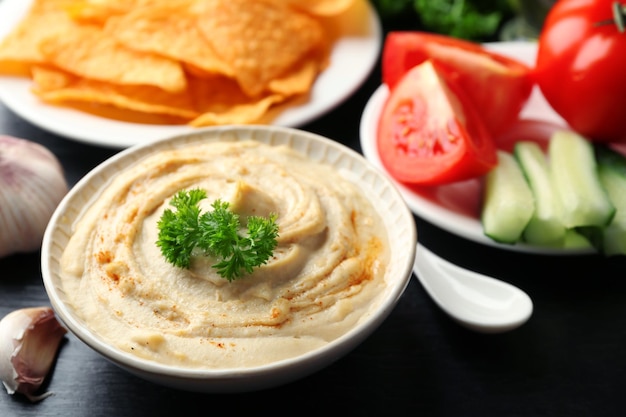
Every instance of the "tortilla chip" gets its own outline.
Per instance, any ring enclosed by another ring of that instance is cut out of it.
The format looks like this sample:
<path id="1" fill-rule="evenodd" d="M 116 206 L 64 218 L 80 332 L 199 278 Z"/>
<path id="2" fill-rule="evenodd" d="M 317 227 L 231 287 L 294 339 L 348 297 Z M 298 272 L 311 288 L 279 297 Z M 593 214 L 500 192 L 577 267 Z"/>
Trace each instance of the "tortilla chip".
<path id="1" fill-rule="evenodd" d="M 353 5 L 355 0 L 309 0 L 305 1 L 299 0 L 283 0 L 293 7 L 307 13 L 318 16 L 325 16 L 325 17 L 338 15 L 348 10 Z"/>
<path id="2" fill-rule="evenodd" d="M 52 36 L 62 36 L 73 24 L 68 15 L 63 11 L 63 7 L 75 2 L 70 0 L 35 0 L 30 10 L 22 21 L 17 25 L 15 29 L 4 38 L 0 44 L 0 73 L 15 75 L 28 76 L 32 65 L 42 64 L 45 60 L 38 47 L 41 41 Z"/>
<path id="3" fill-rule="evenodd" d="M 197 17 L 190 10 L 191 1 L 187 0 L 158 6 L 146 7 L 141 7 L 124 15 L 110 18 L 105 25 L 105 33 L 114 38 L 120 43 L 133 50 L 163 55 L 167 57 L 190 65 L 207 73 L 217 73 L 230 76 L 234 75 L 233 69 L 216 55 L 212 47 L 200 31 L 197 25 Z"/>
<path id="4" fill-rule="evenodd" d="M 271 106 L 285 100 L 285 96 L 278 94 L 269 95 L 259 99 L 252 99 L 243 93 L 237 83 L 233 79 L 217 76 L 213 79 L 199 78 L 189 78 L 190 88 L 182 93 L 172 94 L 155 87 L 145 86 L 123 86 L 81 78 L 69 73 L 51 68 L 41 67 L 33 67 L 34 86 L 33 90 L 42 100 L 54 104 L 71 104 L 75 107 L 76 103 L 107 105 L 130 111 L 178 117 L 193 126 L 204 126 L 235 123 L 240 125 L 259 121 Z"/>
<path id="5" fill-rule="evenodd" d="M 41 43 L 40 48 L 47 62 L 70 73 L 94 80 L 127 85 L 145 85 L 158 87 L 169 92 L 180 92 L 186 88 L 186 80 L 184 72 L 179 62 L 154 54 L 139 53 L 124 47 L 108 36 L 98 27 L 90 25 L 74 26 L 62 36 L 55 36 L 46 39 Z"/>
<path id="6" fill-rule="evenodd" d="M 258 122 L 267 112 L 270 107 L 276 103 L 282 101 L 283 97 L 279 95 L 271 95 L 251 103 L 241 104 L 225 108 L 219 108 L 213 111 L 209 110 L 188 123 L 192 126 L 198 127 L 209 126 L 233 124 L 250 124 Z"/>
<path id="7" fill-rule="evenodd" d="M 282 5 L 262 0 L 207 0 L 202 7 L 204 11 L 199 17 L 198 23 L 201 31 L 208 40 L 219 57 L 229 64 L 235 70 L 235 77 L 248 96 L 257 96 L 265 90 L 270 81 L 283 75 L 303 57 L 322 44 L 324 38 L 322 26 L 318 21 L 309 16 Z"/>
<path id="8" fill-rule="evenodd" d="M 291 71 L 282 77 L 271 80 L 267 89 L 273 93 L 278 93 L 286 96 L 290 96 L 302 94 L 309 92 L 320 69 L 320 64 L 318 60 L 312 59 L 308 59 L 303 61 Z"/>
<path id="9" fill-rule="evenodd" d="M 273 105 L 285 100 L 285 96 L 278 94 L 271 94 L 258 98 L 251 98 L 245 93 L 234 79 L 221 76 L 215 76 L 208 78 L 189 77 L 190 89 L 193 93 L 196 108 L 201 115 L 189 123 L 193 126 L 205 126 L 221 124 L 245 124 L 257 122 L 267 111 Z"/>
<path id="10" fill-rule="evenodd" d="M 191 119 L 197 117 L 199 113 L 195 110 L 193 99 L 187 90 L 176 94 L 169 93 L 159 88 L 151 86 L 129 86 L 119 85 L 82 78 L 66 72 L 44 67 L 33 67 L 33 74 L 34 85 L 32 91 L 43 100 L 50 103 L 59 104 L 66 102 L 73 102 L 94 103 L 111 105 L 118 108 L 147 113 L 167 115 L 187 119 Z"/>
<path id="11" fill-rule="evenodd" d="M 157 7 L 168 4 L 176 5 L 180 0 L 78 0 L 72 5 L 66 8 L 69 14 L 76 22 L 103 25 L 111 17 L 122 15 L 138 8 L 147 6 L 151 7 L 153 6 Z M 187 2 L 194 0 L 183 0 Z"/>

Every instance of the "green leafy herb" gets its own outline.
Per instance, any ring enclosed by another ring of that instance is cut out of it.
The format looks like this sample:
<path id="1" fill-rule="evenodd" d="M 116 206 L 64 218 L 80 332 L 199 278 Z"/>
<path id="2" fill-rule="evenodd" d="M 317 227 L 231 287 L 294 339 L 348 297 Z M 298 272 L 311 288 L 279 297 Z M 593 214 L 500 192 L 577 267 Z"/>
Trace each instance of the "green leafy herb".
<path id="1" fill-rule="evenodd" d="M 376 8 L 380 14 L 382 18 L 394 17 L 411 10 L 413 0 L 374 0 L 374 4 Z"/>
<path id="2" fill-rule="evenodd" d="M 166 260 L 179 268 L 189 268 L 193 251 L 199 248 L 205 255 L 214 257 L 220 260 L 213 265 L 221 277 L 231 281 L 247 273 L 251 273 L 255 267 L 265 264 L 272 254 L 277 244 L 278 229 L 275 213 L 269 217 L 251 216 L 247 218 L 247 234 L 243 236 L 239 234 L 241 228 L 239 216 L 229 209 L 229 204 L 218 199 L 212 203 L 213 211 L 202 213 L 198 204 L 202 199 L 206 198 L 206 191 L 199 189 L 193 189 L 188 191 L 182 190 L 173 197 L 169 204 L 177 210 L 165 209 L 158 223 L 159 235 L 156 243 Z"/>
<path id="3" fill-rule="evenodd" d="M 456 37 L 468 39 L 479 39 L 495 34 L 503 18 L 503 9 L 508 6 L 505 1 L 465 0 L 450 0 L 444 1 L 422 0 L 415 0 L 414 5 L 424 25 L 436 31 Z"/>
<path id="4" fill-rule="evenodd" d="M 477 41 L 489 40 L 495 37 L 502 23 L 513 17 L 515 12 L 512 5 L 512 0 L 372 0 L 386 25 L 391 19 L 396 20 L 400 19 L 404 21 L 409 17 L 413 17 L 415 23 L 409 28 L 419 29 L 470 40 Z"/>

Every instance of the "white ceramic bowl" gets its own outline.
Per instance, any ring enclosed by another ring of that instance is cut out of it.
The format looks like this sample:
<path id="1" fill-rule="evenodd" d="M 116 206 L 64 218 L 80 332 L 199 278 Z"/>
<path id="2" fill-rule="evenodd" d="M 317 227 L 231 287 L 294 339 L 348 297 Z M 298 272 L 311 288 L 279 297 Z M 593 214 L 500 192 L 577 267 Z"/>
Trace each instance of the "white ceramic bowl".
<path id="1" fill-rule="evenodd" d="M 45 234 L 42 249 L 42 271 L 44 284 L 52 305 L 60 319 L 81 340 L 104 357 L 128 371 L 153 382 L 180 389 L 205 392 L 241 392 L 273 387 L 301 378 L 330 364 L 353 349 L 372 333 L 386 318 L 395 306 L 411 278 L 417 240 L 417 235 L 413 215 L 390 180 L 358 153 L 332 140 L 296 129 L 266 126 L 232 126 L 206 129 L 126 149 L 95 168 L 73 187 L 54 213 Z M 385 289 L 376 309 L 348 332 L 320 348 L 300 356 L 261 366 L 241 369 L 188 369 L 156 363 L 127 353 L 106 342 L 85 323 L 67 302 L 60 278 L 60 257 L 69 240 L 71 224 L 91 198 L 113 177 L 140 159 L 159 150 L 185 146 L 198 141 L 244 140 L 251 139 L 273 145 L 287 145 L 315 160 L 333 166 L 342 176 L 359 185 L 369 197 L 384 220 L 389 236 L 391 258 L 385 278 Z"/>

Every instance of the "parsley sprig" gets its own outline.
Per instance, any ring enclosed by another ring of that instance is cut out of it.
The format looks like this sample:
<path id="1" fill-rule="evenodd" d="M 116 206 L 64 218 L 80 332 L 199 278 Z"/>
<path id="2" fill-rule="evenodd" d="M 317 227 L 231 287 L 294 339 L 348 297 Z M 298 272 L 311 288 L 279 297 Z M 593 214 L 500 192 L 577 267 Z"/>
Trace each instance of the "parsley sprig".
<path id="1" fill-rule="evenodd" d="M 213 211 L 201 213 L 198 203 L 206 197 L 206 191 L 199 189 L 179 191 L 169 202 L 176 210 L 166 209 L 157 223 L 159 231 L 157 243 L 167 261 L 180 268 L 189 268 L 194 250 L 198 248 L 206 255 L 219 259 L 213 266 L 220 276 L 230 281 L 240 277 L 245 273 L 252 273 L 254 268 L 266 263 L 271 256 L 277 244 L 278 228 L 275 213 L 268 217 L 250 216 L 247 220 L 247 234 L 242 236 L 239 232 L 241 228 L 239 216 L 229 209 L 229 203 L 217 199 L 212 204 Z"/>

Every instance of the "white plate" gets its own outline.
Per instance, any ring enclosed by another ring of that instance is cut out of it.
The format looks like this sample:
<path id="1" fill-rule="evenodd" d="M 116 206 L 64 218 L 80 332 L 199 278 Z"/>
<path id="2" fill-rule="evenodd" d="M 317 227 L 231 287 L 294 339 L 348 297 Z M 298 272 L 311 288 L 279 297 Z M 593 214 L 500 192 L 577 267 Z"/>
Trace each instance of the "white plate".
<path id="1" fill-rule="evenodd" d="M 392 179 L 400 191 L 408 205 L 415 214 L 446 231 L 475 242 L 508 250 L 532 253 L 551 254 L 571 254 L 590 253 L 590 249 L 557 249 L 540 247 L 523 244 L 500 244 L 484 235 L 481 223 L 476 214 L 480 196 L 478 181 L 473 180 L 432 188 L 430 193 L 420 193 Z M 362 150 L 366 158 L 383 170 L 383 167 L 378 154 L 376 143 L 376 135 L 378 119 L 389 92 L 386 85 L 381 85 L 374 93 L 366 105 L 361 119 L 360 136 Z M 521 113 L 521 118 L 539 120 L 563 126 L 567 126 L 563 120 L 548 104 L 537 87 L 534 87 L 528 102 Z M 524 42 L 487 43 L 487 47 L 505 55 L 511 56 L 530 65 L 534 65 L 536 54 L 536 44 Z"/>
<path id="2" fill-rule="evenodd" d="M 48 105 L 40 101 L 30 91 L 31 81 L 25 78 L 0 76 L 0 99 L 5 105 L 27 121 L 45 130 L 77 141 L 109 147 L 119 148 L 152 141 L 156 139 L 189 132 L 194 128 L 184 125 L 156 125 L 133 123 L 109 119 L 67 108 Z M 299 127 L 331 110 L 354 93 L 371 72 L 377 61 L 382 43 L 382 31 L 380 21 L 373 7 L 366 0 L 362 0 L 366 23 L 358 33 L 349 33 L 339 39 L 332 50 L 330 66 L 320 74 L 313 87 L 308 101 L 285 108 L 272 122 L 275 126 Z M 0 5 L 0 39 L 4 38 L 26 13 L 33 0 L 1 0 Z"/>

